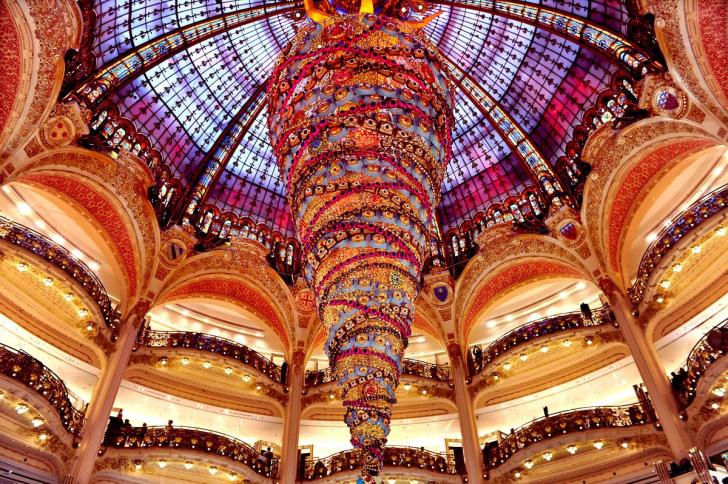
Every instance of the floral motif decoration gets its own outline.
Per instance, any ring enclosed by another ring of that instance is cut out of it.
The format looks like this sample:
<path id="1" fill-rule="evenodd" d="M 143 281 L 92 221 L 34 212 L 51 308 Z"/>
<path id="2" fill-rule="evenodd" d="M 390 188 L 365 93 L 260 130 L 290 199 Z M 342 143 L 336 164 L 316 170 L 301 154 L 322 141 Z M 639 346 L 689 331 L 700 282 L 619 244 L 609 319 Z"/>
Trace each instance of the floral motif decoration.
<path id="1" fill-rule="evenodd" d="M 437 50 L 414 25 L 381 15 L 336 15 L 321 19 L 310 12 L 314 21 L 302 27 L 280 58 L 269 87 L 269 131 L 301 243 L 304 275 L 315 295 L 320 318 L 328 332 L 325 348 L 342 392 L 352 444 L 361 451 L 362 481 L 369 482 L 380 470 L 405 349 L 408 341 L 423 267 L 436 226 L 434 211 L 439 202 L 444 169 L 451 157 L 452 99 Z"/>

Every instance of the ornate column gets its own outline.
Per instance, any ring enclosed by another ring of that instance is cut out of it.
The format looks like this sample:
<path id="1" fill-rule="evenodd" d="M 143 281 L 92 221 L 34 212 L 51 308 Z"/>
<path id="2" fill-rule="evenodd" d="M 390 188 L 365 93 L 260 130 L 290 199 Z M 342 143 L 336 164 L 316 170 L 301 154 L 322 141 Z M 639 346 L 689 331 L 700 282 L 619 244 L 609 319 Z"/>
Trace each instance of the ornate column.
<path id="1" fill-rule="evenodd" d="M 298 462 L 298 448 L 300 428 L 301 410 L 302 412 L 301 398 L 304 380 L 305 369 L 304 367 L 305 355 L 304 351 L 299 349 L 294 352 L 288 374 L 289 390 L 288 394 L 289 398 L 286 409 L 282 447 L 282 452 L 280 476 L 280 481 L 287 484 L 295 482 Z"/>
<path id="2" fill-rule="evenodd" d="M 136 341 L 137 334 L 142 324 L 149 307 L 147 303 L 140 303 L 132 312 L 123 325 L 117 341 L 115 350 L 111 355 L 102 369 L 94 389 L 92 397 L 86 412 L 86 418 L 75 460 L 70 469 L 70 473 L 64 477 L 64 484 L 84 484 L 89 482 L 97 456 L 123 375 Z"/>
<path id="3" fill-rule="evenodd" d="M 453 381 L 462 439 L 465 462 L 468 475 L 468 482 L 476 484 L 484 482 L 484 468 L 471 396 L 467 387 L 467 370 L 460 345 L 456 343 L 450 343 L 447 348 L 450 359 L 451 375 Z"/>
<path id="4" fill-rule="evenodd" d="M 653 344 L 647 340 L 643 329 L 634 314 L 628 299 L 617 287 L 611 279 L 605 278 L 599 280 L 599 285 L 606 296 L 609 304 L 615 315 L 618 324 L 637 366 L 639 372 L 648 391 L 657 415 L 675 459 L 687 458 L 690 449 L 694 446 L 693 439 L 680 417 L 680 410 L 674 397 L 670 383 L 659 359 Z"/>

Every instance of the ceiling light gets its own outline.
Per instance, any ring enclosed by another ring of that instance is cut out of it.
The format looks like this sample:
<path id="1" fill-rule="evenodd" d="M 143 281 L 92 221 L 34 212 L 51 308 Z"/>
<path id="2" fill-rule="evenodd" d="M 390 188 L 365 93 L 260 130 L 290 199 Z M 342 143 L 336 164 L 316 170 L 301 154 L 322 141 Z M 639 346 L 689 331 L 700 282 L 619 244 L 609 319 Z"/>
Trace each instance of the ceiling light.
<path id="1" fill-rule="evenodd" d="M 405 383 L 403 386 L 403 387 L 405 391 L 409 391 L 411 388 L 411 384 L 409 383 Z"/>
<path id="2" fill-rule="evenodd" d="M 577 452 L 578 448 L 574 445 L 571 445 L 567 447 L 567 451 L 571 454 L 573 455 Z"/>
<path id="3" fill-rule="evenodd" d="M 720 408 L 720 404 L 719 403 L 714 401 L 714 402 L 711 403 L 710 407 L 714 410 L 718 410 Z"/>
<path id="4" fill-rule="evenodd" d="M 334 393 L 330 393 L 329 396 L 329 397 L 331 400 L 335 399 L 335 395 Z"/>
<path id="5" fill-rule="evenodd" d="M 20 272 L 27 272 L 29 268 L 28 264 L 24 262 L 18 262 L 16 266 L 17 270 Z"/>
<path id="6" fill-rule="evenodd" d="M 672 271 L 678 273 L 682 271 L 682 266 L 680 263 L 677 263 L 673 266 Z"/>
<path id="7" fill-rule="evenodd" d="M 586 340 L 586 344 L 588 345 L 592 345 L 593 343 L 593 338 L 591 337 L 587 337 Z"/>
<path id="8" fill-rule="evenodd" d="M 494 381 L 498 381 L 500 378 L 499 374 L 497 373 L 493 373 L 492 377 Z"/>
<path id="9" fill-rule="evenodd" d="M 70 252 L 76 259 L 80 259 L 79 260 L 84 258 L 84 254 L 82 252 L 75 248 L 72 248 Z"/>
<path id="10" fill-rule="evenodd" d="M 89 313 L 87 309 L 83 308 L 79 308 L 81 309 L 78 309 L 78 315 L 83 318 L 87 316 L 88 316 Z"/>
<path id="11" fill-rule="evenodd" d="M 542 456 L 546 461 L 550 461 L 552 459 L 553 455 L 551 452 L 545 452 Z"/>
<path id="12" fill-rule="evenodd" d="M 671 283 L 669 280 L 663 280 L 660 284 L 661 287 L 665 289 L 667 289 L 670 287 Z"/>
<path id="13" fill-rule="evenodd" d="M 518 471 L 517 470 L 514 474 L 515 479 L 516 478 L 520 478 L 521 477 L 521 473 Z"/>
<path id="14" fill-rule="evenodd" d="M 190 363 L 190 359 L 187 357 L 182 357 L 180 361 L 182 365 L 188 365 Z"/>
<path id="15" fill-rule="evenodd" d="M 48 438 L 49 436 L 47 433 L 43 432 L 38 435 L 38 438 L 41 443 L 45 442 Z"/>
<path id="16" fill-rule="evenodd" d="M 387 480 L 388 484 L 396 484 L 396 479 L 394 478 L 390 478 Z"/>
<path id="17" fill-rule="evenodd" d="M 584 290 L 586 287 L 586 283 L 584 282 L 580 282 L 576 285 L 576 289 L 579 290 Z"/>
<path id="18" fill-rule="evenodd" d="M 64 298 L 67 302 L 71 302 L 74 298 L 74 295 L 71 293 L 69 292 L 64 294 Z"/>
<path id="19" fill-rule="evenodd" d="M 701 251 L 701 247 L 698 245 L 696 245 L 692 247 L 691 250 L 693 254 L 699 254 Z"/>
<path id="20" fill-rule="evenodd" d="M 225 374 L 229 375 L 233 373 L 233 369 L 230 367 L 226 367 L 225 370 L 224 369 Z"/>
<path id="21" fill-rule="evenodd" d="M 492 320 L 490 320 L 486 322 L 486 327 L 488 328 L 492 328 L 496 327 L 497 324 L 496 321 Z"/>
<path id="22" fill-rule="evenodd" d="M 262 389 L 262 385 L 258 384 L 259 385 L 255 385 L 257 386 L 255 387 L 257 391 L 260 391 Z"/>
<path id="23" fill-rule="evenodd" d="M 649 243 L 653 242 L 657 237 L 657 233 L 653 233 L 655 232 L 648 234 L 645 238 L 646 242 Z"/>
<path id="24" fill-rule="evenodd" d="M 93 261 L 90 261 L 88 264 L 89 267 L 92 271 L 97 272 L 99 271 L 101 267 L 100 266 L 97 262 Z"/>
<path id="25" fill-rule="evenodd" d="M 528 355 L 524 353 L 519 356 L 520 360 L 524 362 L 528 360 Z"/>
<path id="26" fill-rule="evenodd" d="M 202 365 L 205 369 L 209 369 L 212 365 L 212 364 L 209 360 L 205 360 Z"/>
<path id="27" fill-rule="evenodd" d="M 231 473 L 228 474 L 228 480 L 233 481 L 237 480 L 237 474 L 231 472 Z"/>
<path id="28" fill-rule="evenodd" d="M 160 365 L 164 366 L 168 364 L 168 358 L 165 356 L 164 356 L 159 359 L 159 361 Z"/>
<path id="29" fill-rule="evenodd" d="M 620 443 L 620 446 L 625 449 L 627 449 L 629 446 L 630 445 L 628 441 L 624 441 Z"/>
<path id="30" fill-rule="evenodd" d="M 215 466 L 210 466 L 208 470 L 208 472 L 212 475 L 213 475 L 217 474 L 218 470 L 219 469 Z"/>
<path id="31" fill-rule="evenodd" d="M 721 237 L 725 236 L 726 232 L 726 228 L 725 227 L 721 227 L 716 230 L 716 235 Z"/>
<path id="32" fill-rule="evenodd" d="M 422 395 L 427 395 L 428 392 L 427 389 L 422 389 L 421 391 Z"/>
<path id="33" fill-rule="evenodd" d="M 726 393 L 724 388 L 720 387 L 718 388 L 716 388 L 711 392 L 715 395 L 719 397 L 724 397 Z"/>
<path id="34" fill-rule="evenodd" d="M 242 380 L 246 383 L 250 382 L 251 379 L 250 375 L 246 374 L 245 373 L 242 377 Z"/>
<path id="35" fill-rule="evenodd" d="M 572 343 L 571 342 L 569 339 L 567 339 L 562 342 L 562 345 L 567 348 L 571 346 Z"/>
<path id="36" fill-rule="evenodd" d="M 52 286 L 54 282 L 54 280 L 50 277 L 46 277 L 45 279 L 44 277 L 43 284 L 46 286 Z"/>
<path id="37" fill-rule="evenodd" d="M 665 303 L 664 302 L 664 296 L 660 295 L 658 295 L 657 297 L 656 295 L 655 301 L 659 304 Z"/>
<path id="38" fill-rule="evenodd" d="M 29 410 L 29 406 L 21 403 L 16 405 L 15 409 L 18 414 L 23 414 L 25 413 Z"/>
<path id="39" fill-rule="evenodd" d="M 93 323 L 89 323 L 86 325 L 86 329 L 88 332 L 92 332 L 95 328 L 95 327 Z"/>
<path id="40" fill-rule="evenodd" d="M 134 464 L 135 469 L 137 470 L 141 470 L 142 466 L 142 463 L 140 461 L 136 461 Z"/>
<path id="41" fill-rule="evenodd" d="M 505 317 L 505 319 L 506 321 L 511 322 L 516 318 L 512 315 L 510 314 Z"/>
<path id="42" fill-rule="evenodd" d="M 33 419 L 31 423 L 32 423 L 33 427 L 37 428 L 43 425 L 44 424 L 44 420 L 42 418 L 38 417 L 37 417 Z"/>
<path id="43" fill-rule="evenodd" d="M 158 466 L 163 469 L 167 466 L 167 462 L 165 460 L 161 459 L 158 462 Z"/>
<path id="44" fill-rule="evenodd" d="M 52 240 L 57 244 L 61 245 L 65 245 L 65 241 L 66 242 L 64 238 L 58 234 L 52 234 L 51 237 Z"/>
<path id="45" fill-rule="evenodd" d="M 604 443 L 601 441 L 597 441 L 593 443 L 593 445 L 594 447 L 599 450 L 603 448 Z"/>
<path id="46" fill-rule="evenodd" d="M 510 362 L 507 362 L 503 364 L 503 368 L 506 370 L 510 370 L 512 366 Z"/>
<path id="47" fill-rule="evenodd" d="M 531 469 L 534 465 L 533 461 L 529 460 L 528 460 L 524 462 L 524 466 L 528 469 Z"/>
<path id="48" fill-rule="evenodd" d="M 18 202 L 20 203 L 17 203 L 16 207 L 19 213 L 24 216 L 28 216 L 32 214 L 33 212 L 32 208 L 26 203 L 22 202 Z"/>
<path id="49" fill-rule="evenodd" d="M 192 469 L 193 465 L 193 463 L 189 461 L 188 461 L 184 463 L 185 470 L 186 469 L 188 470 Z"/>
<path id="50" fill-rule="evenodd" d="M 540 347 L 540 351 L 543 353 L 547 353 L 549 350 L 548 346 L 547 345 L 543 345 Z"/>

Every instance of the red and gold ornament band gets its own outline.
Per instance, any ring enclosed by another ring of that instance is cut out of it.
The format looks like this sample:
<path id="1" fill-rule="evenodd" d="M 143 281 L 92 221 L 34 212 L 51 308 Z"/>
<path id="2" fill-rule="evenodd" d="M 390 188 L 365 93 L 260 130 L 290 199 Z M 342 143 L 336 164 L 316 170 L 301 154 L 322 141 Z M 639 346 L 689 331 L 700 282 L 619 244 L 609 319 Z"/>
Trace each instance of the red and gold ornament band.
<path id="1" fill-rule="evenodd" d="M 326 351 L 342 392 L 352 444 L 362 450 L 363 476 L 377 475 L 382 465 L 382 449 L 389 433 L 392 409 L 414 313 L 414 302 L 419 289 L 422 265 L 428 253 L 444 171 L 451 155 L 452 97 L 435 48 L 415 26 L 379 14 L 336 15 L 304 25 L 281 56 L 269 86 L 269 131 L 305 257 L 304 274 L 317 299 L 319 315 L 328 332 Z"/>

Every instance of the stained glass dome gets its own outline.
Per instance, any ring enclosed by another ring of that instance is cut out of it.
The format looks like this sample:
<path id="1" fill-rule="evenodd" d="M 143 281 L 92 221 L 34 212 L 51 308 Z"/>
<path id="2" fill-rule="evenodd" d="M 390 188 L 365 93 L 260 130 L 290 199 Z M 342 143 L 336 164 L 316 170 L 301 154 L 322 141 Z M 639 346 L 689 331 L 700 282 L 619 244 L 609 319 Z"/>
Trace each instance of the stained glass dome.
<path id="1" fill-rule="evenodd" d="M 634 115 L 636 99 L 632 81 L 661 66 L 649 46 L 631 38 L 629 7 L 620 0 L 516 1 L 486 0 L 406 2 L 414 18 L 440 12 L 423 30 L 444 55 L 455 90 L 453 153 L 442 188 L 443 198 L 437 213 L 443 234 L 472 221 L 527 220 L 541 215 L 551 202 L 578 204 L 578 191 L 587 171 L 579 157 L 586 133 L 600 125 Z M 87 5 L 86 14 L 96 25 L 86 40 L 91 47 L 85 75 L 78 74 L 69 92 L 93 110 L 92 130 L 103 143 L 157 158 L 149 164 L 166 167 L 163 178 L 174 185 L 174 196 L 163 190 L 176 208 L 167 207 L 167 217 L 196 218 L 198 227 L 209 230 L 210 220 L 200 219 L 200 207 L 214 207 L 215 218 L 228 213 L 290 237 L 294 232 L 286 197 L 266 131 L 266 86 L 279 53 L 307 19 L 301 3 L 293 1 L 203 0 L 98 0 Z"/>

